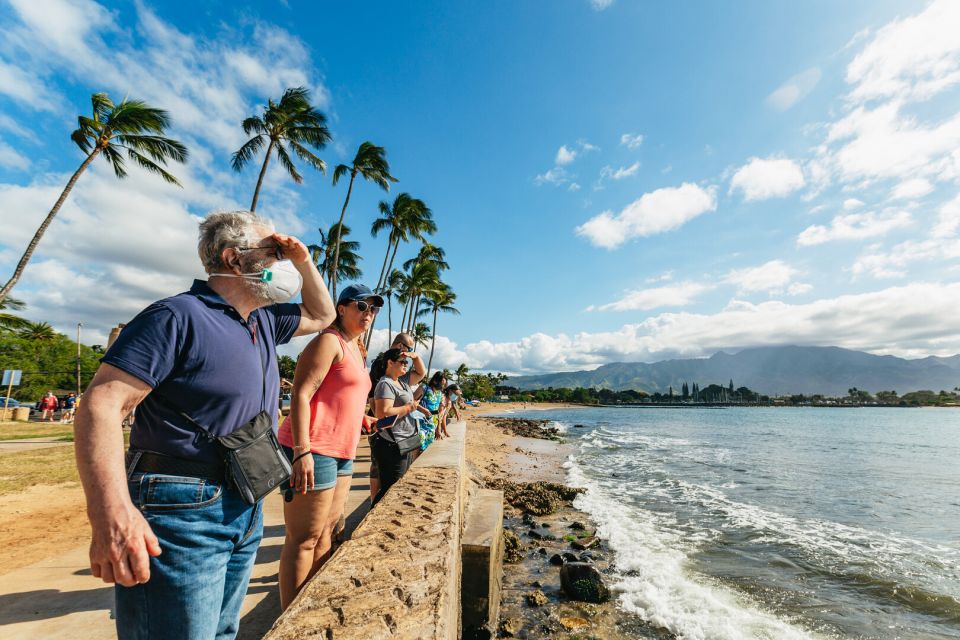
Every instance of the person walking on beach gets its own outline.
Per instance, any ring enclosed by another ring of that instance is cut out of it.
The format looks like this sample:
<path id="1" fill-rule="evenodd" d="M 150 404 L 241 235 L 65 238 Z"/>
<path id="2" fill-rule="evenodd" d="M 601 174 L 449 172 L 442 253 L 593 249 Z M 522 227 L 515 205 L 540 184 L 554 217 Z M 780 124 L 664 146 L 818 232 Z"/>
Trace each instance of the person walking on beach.
<path id="1" fill-rule="evenodd" d="M 196 280 L 189 291 L 155 302 L 128 323 L 105 356 L 79 407 L 75 432 L 77 461 L 92 529 L 90 560 L 92 575 L 115 585 L 118 639 L 208 640 L 236 637 L 240 610 L 262 534 L 262 503 L 249 504 L 235 485 L 227 481 L 224 459 L 213 437 L 231 434 L 265 412 L 276 418 L 279 383 L 276 348 L 295 336 L 315 333 L 327 327 L 336 317 L 332 301 L 306 247 L 298 239 L 275 232 L 269 221 L 244 211 L 210 214 L 200 223 L 198 253 L 209 280 Z M 121 420 L 137 406 L 128 455 L 124 461 Z M 301 289 L 302 304 L 284 304 Z"/>
<path id="2" fill-rule="evenodd" d="M 61 414 L 61 423 L 69 423 L 73 421 L 74 417 L 74 412 L 77 399 L 75 393 L 71 393 L 63 400 L 63 408 Z"/>
<path id="3" fill-rule="evenodd" d="M 418 408 L 411 385 L 416 385 L 425 375 L 426 370 L 420 355 L 414 352 L 391 349 L 384 353 L 385 373 L 376 386 L 374 392 L 374 415 L 378 420 L 393 417 L 393 424 L 382 431 L 390 430 L 389 434 L 378 432 L 371 437 L 371 453 L 376 458 L 379 471 L 380 487 L 372 503 L 377 503 L 389 489 L 407 470 L 414 450 L 404 451 L 398 446 L 399 442 L 417 435 L 419 421 L 413 414 Z M 409 373 L 408 382 L 403 379 Z"/>
<path id="4" fill-rule="evenodd" d="M 368 394 L 372 386 L 356 338 L 367 331 L 385 301 L 364 285 L 351 285 L 341 291 L 336 304 L 337 316 L 332 326 L 311 340 L 298 359 L 293 385 L 290 413 L 279 429 L 279 440 L 292 463 L 293 471 L 286 490 L 288 499 L 284 504 L 286 536 L 280 559 L 279 577 L 281 609 L 286 610 L 306 582 L 322 566 L 331 548 L 334 530 L 343 513 L 352 478 L 353 464 L 360 438 Z"/>
<path id="5" fill-rule="evenodd" d="M 375 457 L 371 454 L 369 476 L 370 496 L 372 504 L 380 488 L 379 471 Z M 414 338 L 408 333 L 400 332 L 393 339 L 390 349 L 398 349 L 402 351 L 414 351 Z M 385 351 L 376 357 L 370 367 L 370 378 L 374 385 L 386 372 Z M 374 407 L 373 392 L 371 388 L 369 399 L 369 411 L 372 416 L 375 411 Z M 409 385 L 409 371 L 403 378 Z"/>
<path id="6" fill-rule="evenodd" d="M 54 422 L 54 414 L 57 409 L 59 404 L 58 400 L 52 391 L 48 391 L 39 402 L 39 408 L 42 412 L 41 420 L 45 420 L 49 422 Z"/>

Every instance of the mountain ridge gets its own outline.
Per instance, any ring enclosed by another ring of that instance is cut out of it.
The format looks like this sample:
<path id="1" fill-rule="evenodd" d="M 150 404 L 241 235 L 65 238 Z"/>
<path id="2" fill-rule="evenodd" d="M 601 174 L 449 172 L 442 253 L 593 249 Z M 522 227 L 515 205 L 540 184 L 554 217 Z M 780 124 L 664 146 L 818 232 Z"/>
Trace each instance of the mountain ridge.
<path id="1" fill-rule="evenodd" d="M 736 387 L 744 386 L 767 395 L 803 394 L 846 395 L 848 389 L 854 387 L 874 393 L 883 390 L 894 390 L 900 393 L 923 389 L 950 390 L 960 385 L 960 354 L 946 357 L 932 356 L 916 359 L 906 359 L 888 355 L 881 356 L 839 347 L 787 346 L 745 348 L 735 353 L 719 351 L 707 358 L 665 360 L 653 363 L 623 362 L 605 364 L 592 371 L 576 371 L 527 376 L 511 377 L 505 384 L 522 389 L 540 389 L 549 387 L 627 389 L 666 393 L 671 385 L 676 393 L 684 382 L 697 383 L 702 387 L 713 383 L 726 385 L 732 379 Z"/>

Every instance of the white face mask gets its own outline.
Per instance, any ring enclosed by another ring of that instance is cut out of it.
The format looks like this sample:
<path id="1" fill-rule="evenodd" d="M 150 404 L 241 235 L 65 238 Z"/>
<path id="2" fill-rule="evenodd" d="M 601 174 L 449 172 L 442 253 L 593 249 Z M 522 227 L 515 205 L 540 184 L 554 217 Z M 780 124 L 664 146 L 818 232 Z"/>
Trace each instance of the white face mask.
<path id="1" fill-rule="evenodd" d="M 271 302 L 279 303 L 288 301 L 298 293 L 302 286 L 302 277 L 290 260 L 283 260 L 275 263 L 268 268 L 264 268 L 262 272 L 236 275 L 219 273 L 211 274 L 207 277 L 228 277 L 248 279 L 264 283 L 266 296 Z"/>

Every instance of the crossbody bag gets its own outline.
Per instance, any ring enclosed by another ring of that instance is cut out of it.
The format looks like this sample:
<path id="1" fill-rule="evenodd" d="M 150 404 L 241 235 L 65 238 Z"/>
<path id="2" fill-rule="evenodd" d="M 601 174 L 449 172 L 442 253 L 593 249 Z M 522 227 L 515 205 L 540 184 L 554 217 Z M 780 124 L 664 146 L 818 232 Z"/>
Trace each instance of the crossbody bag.
<path id="1" fill-rule="evenodd" d="M 412 435 L 398 438 L 392 428 L 399 416 L 393 415 L 380 419 L 373 425 L 374 437 L 380 438 L 398 449 L 400 455 L 405 455 L 410 452 L 421 448 L 422 443 L 419 432 L 420 430 L 418 421 L 416 430 Z"/>
<path id="2" fill-rule="evenodd" d="M 255 504 L 282 483 L 288 480 L 292 472 L 291 464 L 282 450 L 274 430 L 275 416 L 266 410 L 266 364 L 261 358 L 262 370 L 262 393 L 261 412 L 243 426 L 224 436 L 216 436 L 207 428 L 182 411 L 177 412 L 210 441 L 215 443 L 226 467 L 226 476 L 248 504 Z M 160 399 L 177 409 L 165 399 Z"/>

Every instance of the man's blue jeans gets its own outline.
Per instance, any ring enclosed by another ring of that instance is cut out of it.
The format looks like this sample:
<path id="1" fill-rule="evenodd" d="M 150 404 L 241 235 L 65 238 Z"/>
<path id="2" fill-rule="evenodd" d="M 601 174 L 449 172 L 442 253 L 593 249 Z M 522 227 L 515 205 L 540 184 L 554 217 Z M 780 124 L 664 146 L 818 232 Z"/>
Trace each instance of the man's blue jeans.
<path id="1" fill-rule="evenodd" d="M 134 473 L 129 480 L 129 489 L 134 505 L 140 509 L 159 540 L 162 554 L 150 560 L 151 577 L 148 582 L 134 587 L 116 586 L 116 620 L 119 640 L 227 640 L 236 637 L 239 624 L 239 614 L 262 535 L 263 518 L 261 504 L 248 505 L 235 489 L 207 480 L 150 473 Z"/>

